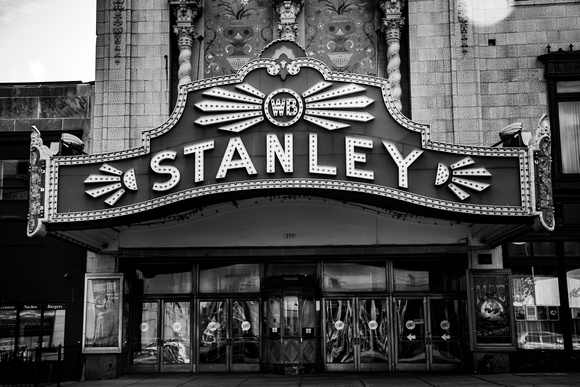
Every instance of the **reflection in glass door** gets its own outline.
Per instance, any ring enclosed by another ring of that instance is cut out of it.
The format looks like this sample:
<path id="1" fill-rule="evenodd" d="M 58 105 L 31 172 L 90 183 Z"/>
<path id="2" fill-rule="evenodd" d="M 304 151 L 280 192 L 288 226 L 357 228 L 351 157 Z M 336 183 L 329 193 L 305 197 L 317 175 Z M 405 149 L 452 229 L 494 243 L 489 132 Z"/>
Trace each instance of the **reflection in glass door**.
<path id="1" fill-rule="evenodd" d="M 436 370 L 444 370 L 455 369 L 459 367 L 461 362 L 461 347 L 459 337 L 460 332 L 458 312 L 459 314 L 459 301 L 451 299 L 429 299 L 430 329 L 432 338 L 431 349 L 431 369 Z"/>
<path id="2" fill-rule="evenodd" d="M 130 372 L 192 372 L 191 351 L 191 325 L 190 320 L 191 316 L 190 301 L 149 301 L 132 304 L 133 311 L 131 339 L 131 349 Z"/>
<path id="3" fill-rule="evenodd" d="M 360 340 L 359 351 L 360 370 L 386 370 L 388 365 L 388 342 L 387 303 L 386 299 L 357 299 L 357 312 L 359 340 Z"/>
<path id="4" fill-rule="evenodd" d="M 388 370 L 388 330 L 387 303 L 386 299 L 344 298 L 346 299 L 325 299 L 325 365 L 327 370 L 338 370 L 343 371 Z"/>
<path id="5" fill-rule="evenodd" d="M 187 371 L 191 370 L 191 325 L 190 321 L 191 315 L 190 302 L 181 302 L 163 302 L 163 330 L 161 343 L 163 350 L 161 368 L 162 371 L 168 371 L 172 372 L 181 371 Z"/>
<path id="6" fill-rule="evenodd" d="M 394 303 L 395 331 L 396 341 L 396 370 L 451 370 L 460 367 L 461 352 L 459 334 L 458 301 L 450 299 L 419 298 L 395 298 Z"/>
<path id="7" fill-rule="evenodd" d="M 199 306 L 200 310 L 199 339 L 199 368 L 200 372 L 259 371 L 260 351 L 260 317 L 259 313 L 260 305 L 258 300 L 223 299 L 211 301 L 200 301 Z"/>

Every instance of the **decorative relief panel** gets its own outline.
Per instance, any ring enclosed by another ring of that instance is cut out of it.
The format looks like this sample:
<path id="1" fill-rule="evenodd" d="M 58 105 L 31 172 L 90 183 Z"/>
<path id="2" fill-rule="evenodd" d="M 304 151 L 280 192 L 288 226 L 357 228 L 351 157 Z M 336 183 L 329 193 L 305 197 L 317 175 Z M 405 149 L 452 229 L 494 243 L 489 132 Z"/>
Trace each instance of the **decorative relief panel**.
<path id="1" fill-rule="evenodd" d="M 306 16 L 306 47 L 307 55 L 322 61 L 333 70 L 368 75 L 377 75 L 377 35 L 375 31 L 375 15 L 376 3 L 371 1 L 361 2 L 353 0 L 306 0 L 305 6 Z"/>
<path id="2" fill-rule="evenodd" d="M 262 0 L 206 0 L 204 10 L 205 36 L 205 78 L 209 77 L 233 74 L 250 60 L 258 58 L 261 51 L 273 38 L 273 9 L 270 3 Z"/>

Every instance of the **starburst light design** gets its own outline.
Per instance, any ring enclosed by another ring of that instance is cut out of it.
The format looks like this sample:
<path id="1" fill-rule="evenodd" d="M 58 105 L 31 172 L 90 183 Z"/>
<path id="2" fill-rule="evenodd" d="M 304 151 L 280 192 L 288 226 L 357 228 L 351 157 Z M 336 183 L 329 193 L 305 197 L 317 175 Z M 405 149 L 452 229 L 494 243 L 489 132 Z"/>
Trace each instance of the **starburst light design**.
<path id="1" fill-rule="evenodd" d="M 197 119 L 195 123 L 202 126 L 231 123 L 226 125 L 219 126 L 218 129 L 237 133 L 247 129 L 267 119 L 274 124 L 281 127 L 290 126 L 301 118 L 326 130 L 334 130 L 348 127 L 351 125 L 341 121 L 369 122 L 375 118 L 368 112 L 352 110 L 365 108 L 375 101 L 366 95 L 352 96 L 367 90 L 363 87 L 355 84 L 351 84 L 329 89 L 334 84 L 326 81 L 320 81 L 300 95 L 291 89 L 276 89 L 268 96 L 247 83 L 234 86 L 242 92 L 231 91 L 218 87 L 205 91 L 203 95 L 212 99 L 204 99 L 194 105 L 205 113 L 219 113 L 206 115 Z M 284 95 L 293 102 L 291 108 L 284 105 L 288 101 L 283 101 L 280 95 Z M 292 119 L 288 121 L 282 121 L 283 114 L 292 115 Z"/>
<path id="2" fill-rule="evenodd" d="M 97 188 L 87 190 L 84 192 L 94 198 L 110 193 L 114 191 L 115 192 L 103 201 L 112 207 L 125 193 L 126 189 L 134 191 L 138 190 L 134 168 L 128 170 L 124 173 L 120 170 L 105 163 L 98 169 L 102 172 L 107 173 L 107 175 L 95 174 L 91 174 L 83 183 L 88 184 L 104 183 L 107 185 L 103 185 Z"/>
<path id="3" fill-rule="evenodd" d="M 464 190 L 456 185 L 459 185 L 480 192 L 489 187 L 491 184 L 479 182 L 465 178 L 469 176 L 492 177 L 491 173 L 482 167 L 478 168 L 472 168 L 462 169 L 468 166 L 475 164 L 474 160 L 470 157 L 466 157 L 448 167 L 442 163 L 438 163 L 437 173 L 435 181 L 435 185 L 439 186 L 444 184 L 448 181 L 450 176 L 452 176 L 450 181 L 447 186 L 460 200 L 466 200 L 470 195 Z"/>

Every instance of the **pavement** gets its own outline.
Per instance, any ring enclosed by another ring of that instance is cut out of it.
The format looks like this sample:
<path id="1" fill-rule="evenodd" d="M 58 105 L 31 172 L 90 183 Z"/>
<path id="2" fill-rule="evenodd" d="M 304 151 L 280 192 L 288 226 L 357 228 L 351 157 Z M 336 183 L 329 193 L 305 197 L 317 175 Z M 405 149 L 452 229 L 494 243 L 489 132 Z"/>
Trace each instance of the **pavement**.
<path id="1" fill-rule="evenodd" d="M 237 386 L 250 387 L 257 386 L 262 387 L 275 386 L 298 387 L 328 386 L 339 387 L 414 386 L 470 387 L 479 386 L 495 387 L 500 386 L 580 386 L 580 372 L 574 373 L 528 373 L 506 374 L 463 374 L 417 373 L 331 373 L 311 375 L 284 375 L 233 373 L 160 374 L 136 374 L 126 375 L 114 380 L 67 382 L 59 383 L 64 387 L 160 387 Z"/>

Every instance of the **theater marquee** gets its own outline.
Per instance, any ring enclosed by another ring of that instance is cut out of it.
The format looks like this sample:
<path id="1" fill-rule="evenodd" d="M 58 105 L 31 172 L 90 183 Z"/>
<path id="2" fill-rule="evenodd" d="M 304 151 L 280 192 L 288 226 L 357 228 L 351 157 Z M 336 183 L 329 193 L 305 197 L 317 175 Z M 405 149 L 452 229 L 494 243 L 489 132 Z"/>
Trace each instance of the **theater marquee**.
<path id="1" fill-rule="evenodd" d="M 447 219 L 516 223 L 535 223 L 548 231 L 554 228 L 550 185 L 549 127 L 542 124 L 527 148 L 497 148 L 460 145 L 431 141 L 429 125 L 416 123 L 401 114 L 392 101 L 388 82 L 382 78 L 332 72 L 321 62 L 298 54 L 294 43 L 279 41 L 266 50 L 270 55 L 247 63 L 236 74 L 193 82 L 181 88 L 174 112 L 161 127 L 143 131 L 141 146 L 123 151 L 99 154 L 54 157 L 50 154 L 36 131 L 32 134 L 30 210 L 28 232 L 31 236 L 69 227 L 71 223 L 87 228 L 141 221 L 209 204 L 244 198 L 274 195 L 303 195 L 347 200 Z"/>

